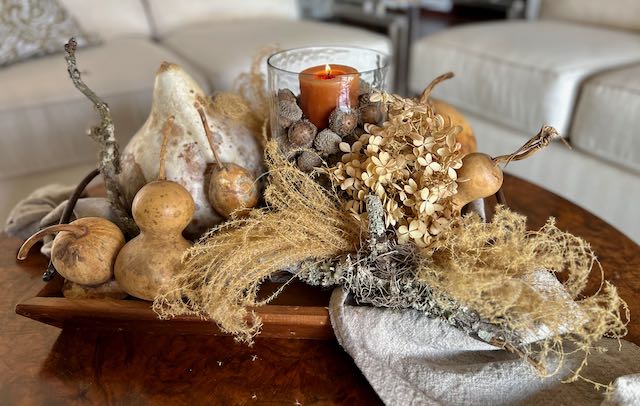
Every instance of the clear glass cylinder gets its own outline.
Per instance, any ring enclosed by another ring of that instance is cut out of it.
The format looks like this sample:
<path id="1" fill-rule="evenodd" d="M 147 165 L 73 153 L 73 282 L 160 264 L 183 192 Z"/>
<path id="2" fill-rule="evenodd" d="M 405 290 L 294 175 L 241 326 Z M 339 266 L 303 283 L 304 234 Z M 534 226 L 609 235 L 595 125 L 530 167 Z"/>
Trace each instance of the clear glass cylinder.
<path id="1" fill-rule="evenodd" d="M 389 69 L 389 56 L 370 49 L 351 47 L 310 47 L 287 50 L 276 53 L 268 58 L 268 81 L 270 97 L 270 120 L 272 138 L 286 137 L 296 123 L 300 121 L 312 122 L 317 134 L 326 129 L 334 129 L 343 138 L 360 128 L 367 122 L 379 122 L 382 118 L 380 114 L 373 114 L 371 104 L 365 96 L 373 90 L 387 90 L 387 77 Z M 330 117 L 339 115 L 338 112 L 342 112 L 340 119 L 343 124 L 341 128 L 336 128 L 336 117 L 330 122 Z M 309 147 L 304 142 L 296 147 Z M 358 122 L 352 130 L 353 119 Z"/>

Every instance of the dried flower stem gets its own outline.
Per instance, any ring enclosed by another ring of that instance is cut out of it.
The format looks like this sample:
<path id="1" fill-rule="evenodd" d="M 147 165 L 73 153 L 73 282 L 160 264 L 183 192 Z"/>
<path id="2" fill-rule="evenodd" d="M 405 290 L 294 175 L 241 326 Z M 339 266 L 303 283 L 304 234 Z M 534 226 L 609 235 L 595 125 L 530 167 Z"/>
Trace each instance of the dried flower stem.
<path id="1" fill-rule="evenodd" d="M 92 102 L 101 119 L 100 125 L 91 128 L 89 135 L 92 139 L 99 143 L 101 147 L 99 169 L 105 183 L 107 197 L 113 210 L 119 219 L 119 226 L 127 236 L 131 237 L 139 233 L 139 229 L 128 213 L 116 179 L 121 170 L 119 149 L 114 134 L 114 126 L 108 105 L 89 88 L 83 81 L 79 70 L 77 66 L 75 53 L 77 48 L 77 41 L 72 37 L 64 47 L 68 73 L 75 87 Z"/>

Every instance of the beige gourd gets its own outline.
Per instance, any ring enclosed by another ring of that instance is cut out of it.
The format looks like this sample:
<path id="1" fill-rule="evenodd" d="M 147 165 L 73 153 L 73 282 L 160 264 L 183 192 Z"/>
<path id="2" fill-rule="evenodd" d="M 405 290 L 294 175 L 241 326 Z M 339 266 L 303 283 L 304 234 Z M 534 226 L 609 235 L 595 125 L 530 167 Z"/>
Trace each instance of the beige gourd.
<path id="1" fill-rule="evenodd" d="M 140 229 L 140 234 L 126 244 L 119 253 L 115 265 L 115 277 L 122 289 L 132 296 L 145 300 L 152 300 L 161 290 L 163 285 L 181 270 L 181 256 L 192 244 L 181 235 L 190 222 L 195 211 L 195 205 L 190 193 L 180 184 L 165 179 L 165 154 L 168 138 L 173 128 L 173 118 L 169 117 L 164 127 L 160 159 L 159 179 L 143 186 L 135 196 L 132 205 L 133 218 Z"/>
<path id="2" fill-rule="evenodd" d="M 83 285 L 98 285 L 109 281 L 113 274 L 114 263 L 118 253 L 125 243 L 125 237 L 119 228 L 107 219 L 96 217 L 78 218 L 69 224 L 60 224 L 51 226 L 37 232 L 27 239 L 21 247 L 16 258 L 24 260 L 32 246 L 45 236 L 54 233 L 58 233 L 54 239 L 51 254 L 51 259 L 58 273 L 68 280 Z"/>

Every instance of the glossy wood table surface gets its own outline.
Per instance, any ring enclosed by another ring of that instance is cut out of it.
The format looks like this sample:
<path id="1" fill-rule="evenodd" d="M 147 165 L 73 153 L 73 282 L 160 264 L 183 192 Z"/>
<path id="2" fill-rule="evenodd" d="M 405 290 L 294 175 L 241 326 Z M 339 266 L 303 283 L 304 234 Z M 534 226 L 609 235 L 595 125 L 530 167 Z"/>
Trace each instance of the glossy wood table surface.
<path id="1" fill-rule="evenodd" d="M 0 236 L 0 285 L 4 289 L 0 299 L 0 405 L 41 405 L 98 404 L 133 405 L 144 404 L 239 404 L 304 405 L 323 404 L 376 405 L 380 401 L 348 355 L 333 341 L 258 339 L 253 347 L 237 344 L 229 337 L 178 336 L 68 329 L 62 330 L 16 315 L 13 311 L 16 303 L 37 293 L 42 287 L 41 275 L 46 266 L 46 260 L 37 254 L 22 264 L 16 264 L 15 254 L 21 241 Z M 618 286 L 620 294 L 629 304 L 632 316 L 627 339 L 640 345 L 640 325 L 634 317 L 640 313 L 640 247 L 600 219 L 549 192 L 518 179 L 509 176 L 505 181 L 505 192 L 511 208 L 527 215 L 532 228 L 540 227 L 549 216 L 556 216 L 559 227 L 582 237 L 589 241 L 601 260 L 607 277 Z"/>

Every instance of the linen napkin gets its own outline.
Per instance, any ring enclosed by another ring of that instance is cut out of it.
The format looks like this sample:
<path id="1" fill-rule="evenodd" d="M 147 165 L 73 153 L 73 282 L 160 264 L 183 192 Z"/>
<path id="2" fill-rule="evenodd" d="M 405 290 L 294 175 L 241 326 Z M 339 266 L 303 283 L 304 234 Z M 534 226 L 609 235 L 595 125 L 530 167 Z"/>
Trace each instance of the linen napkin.
<path id="1" fill-rule="evenodd" d="M 578 365 L 582 358 L 569 354 L 560 372 L 552 377 L 540 378 L 529 364 L 517 356 L 472 338 L 461 331 L 437 319 L 432 319 L 415 310 L 398 310 L 352 305 L 348 303 L 349 294 L 339 287 L 333 290 L 329 308 L 332 325 L 339 343 L 351 356 L 386 405 L 510 405 L 517 404 L 572 405 L 640 405 L 640 348 L 629 342 L 610 339 L 603 339 L 597 344 L 607 350 L 602 353 L 592 353 L 582 375 L 601 383 L 614 382 L 612 392 L 606 396 L 604 390 L 597 391 L 593 384 L 583 381 L 564 383 L 560 381 L 571 376 L 571 369 Z"/>

